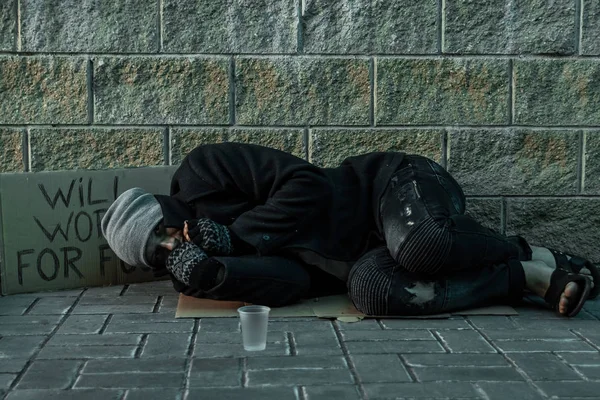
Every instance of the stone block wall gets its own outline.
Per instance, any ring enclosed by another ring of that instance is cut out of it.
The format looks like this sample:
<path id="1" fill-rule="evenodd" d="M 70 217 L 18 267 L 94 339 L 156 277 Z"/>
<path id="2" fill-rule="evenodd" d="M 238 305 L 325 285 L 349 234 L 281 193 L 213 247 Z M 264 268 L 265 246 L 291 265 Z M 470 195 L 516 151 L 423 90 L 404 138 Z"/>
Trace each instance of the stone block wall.
<path id="1" fill-rule="evenodd" d="M 545 244 L 580 253 L 600 262 L 600 86 L 600 2 L 594 0 L 138 0 L 0 0 L 0 172 L 117 168 L 179 163 L 188 151 L 200 143 L 235 141 L 258 143 L 285 150 L 323 166 L 334 166 L 345 157 L 369 151 L 396 150 L 424 154 L 440 162 L 462 183 L 469 198 L 470 212 L 491 227 L 507 233 L 521 233 L 536 244 Z"/>

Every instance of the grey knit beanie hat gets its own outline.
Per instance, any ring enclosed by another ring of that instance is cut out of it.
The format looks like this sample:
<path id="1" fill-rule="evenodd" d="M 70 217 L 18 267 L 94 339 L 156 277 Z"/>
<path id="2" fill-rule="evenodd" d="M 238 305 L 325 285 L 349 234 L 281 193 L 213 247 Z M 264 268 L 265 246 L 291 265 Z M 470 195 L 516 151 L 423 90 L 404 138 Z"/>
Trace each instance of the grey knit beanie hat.
<path id="1" fill-rule="evenodd" d="M 145 255 L 145 248 L 150 235 L 163 218 L 162 211 L 160 205 L 154 196 L 140 188 L 132 188 L 120 195 L 108 209 L 101 222 L 101 229 L 110 247 L 121 260 L 132 266 L 145 266 L 150 267 Z"/>

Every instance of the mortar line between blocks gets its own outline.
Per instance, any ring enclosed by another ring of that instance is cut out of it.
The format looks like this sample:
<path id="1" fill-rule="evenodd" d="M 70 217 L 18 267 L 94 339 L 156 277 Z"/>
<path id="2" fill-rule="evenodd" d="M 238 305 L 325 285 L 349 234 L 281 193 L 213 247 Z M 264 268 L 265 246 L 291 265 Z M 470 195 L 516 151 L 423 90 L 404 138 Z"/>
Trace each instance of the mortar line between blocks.
<path id="1" fill-rule="evenodd" d="M 500 230 L 501 234 L 506 235 L 507 230 L 508 210 L 507 203 L 507 199 L 504 197 L 501 198 L 500 207 Z"/>
<path id="2" fill-rule="evenodd" d="M 438 332 L 433 329 L 429 329 L 429 331 L 432 335 L 436 339 L 446 352 L 447 354 L 452 353 L 451 349 L 443 338 Z"/>
<path id="3" fill-rule="evenodd" d="M 28 314 L 33 308 L 41 299 L 41 298 L 37 297 L 39 298 L 35 298 L 32 302 L 23 313 L 22 316 L 28 315 Z"/>
<path id="4" fill-rule="evenodd" d="M 539 387 L 535 383 L 528 375 L 524 370 L 523 370 L 498 346 L 484 333 L 482 329 L 478 328 L 469 318 L 465 318 L 466 323 L 469 324 L 474 331 L 478 332 L 481 337 L 499 354 L 506 360 L 508 364 L 512 366 L 516 370 L 518 374 L 522 376 L 528 385 L 532 388 L 544 398 L 550 397 Z"/>
<path id="5" fill-rule="evenodd" d="M 407 373 L 413 382 L 420 382 L 412 367 L 408 364 L 408 362 L 405 357 L 402 354 L 398 353 L 395 355 L 397 355 L 405 369 Z"/>
<path id="6" fill-rule="evenodd" d="M 448 139 L 449 134 L 447 130 L 444 130 L 441 135 L 441 158 L 442 156 L 441 163 L 442 167 L 447 170 L 448 168 L 448 161 L 450 157 L 450 153 L 449 138 Z"/>
<path id="7" fill-rule="evenodd" d="M 360 395 L 362 399 L 368 399 L 368 395 L 367 395 L 365 390 L 361 379 L 356 369 L 356 367 L 348 351 L 348 349 L 343 339 L 342 334 L 337 321 L 331 321 L 336 337 L 341 348 L 350 373 L 353 379 L 355 384 L 358 388 Z"/>
<path id="8" fill-rule="evenodd" d="M 124 296 L 127 291 L 129 287 L 128 283 L 127 285 L 126 283 L 123 288 L 119 294 L 119 296 Z"/>
<path id="9" fill-rule="evenodd" d="M 87 62 L 86 80 L 87 86 L 87 95 L 88 121 L 88 125 L 92 125 L 94 122 L 94 98 L 93 83 L 94 79 L 93 72 L 93 62 L 91 58 Z"/>
<path id="10" fill-rule="evenodd" d="M 581 55 L 582 51 L 583 29 L 584 1 L 585 0 L 574 0 L 575 2 L 575 49 L 574 53 L 577 55 Z"/>
<path id="11" fill-rule="evenodd" d="M 21 0 L 15 0 L 15 14 L 16 19 L 15 22 L 16 27 L 15 38 L 15 51 L 19 52 L 22 48 L 21 25 Z"/>
<path id="12" fill-rule="evenodd" d="M 573 329 L 569 329 L 570 332 L 576 336 L 581 339 L 586 343 L 596 350 L 600 352 L 600 347 L 596 345 L 595 344 L 580 333 L 576 331 Z"/>
<path id="13" fill-rule="evenodd" d="M 140 342 L 137 347 L 133 358 L 135 359 L 139 359 L 147 343 L 149 335 L 148 333 L 143 333 Z"/>
<path id="14" fill-rule="evenodd" d="M 84 360 L 86 361 L 82 361 L 80 365 L 79 365 L 75 374 L 73 378 L 69 384 L 66 389 L 69 390 L 73 389 L 75 387 L 74 386 L 81 375 L 81 373 L 89 360 Z"/>
<path id="15" fill-rule="evenodd" d="M 375 79 L 376 63 L 374 57 L 370 57 L 369 62 L 369 79 L 370 91 L 369 118 L 369 122 L 371 127 L 375 127 L 375 94 L 376 86 Z"/>
<path id="16" fill-rule="evenodd" d="M 157 0 L 157 5 L 158 9 L 157 16 L 157 52 L 160 53 L 163 51 L 163 38 L 164 34 L 163 29 L 163 8 L 164 6 L 163 1 L 165 0 Z"/>
<path id="17" fill-rule="evenodd" d="M 446 22 L 445 13 L 446 3 L 445 5 L 445 0 L 438 0 L 438 10 L 437 21 L 438 25 L 437 30 L 437 51 L 440 55 L 444 53 L 445 29 Z"/>
<path id="18" fill-rule="evenodd" d="M 171 131 L 169 126 L 166 126 L 163 134 L 163 138 L 164 164 L 167 165 L 171 165 L 172 157 L 171 135 Z"/>
<path id="19" fill-rule="evenodd" d="M 105 320 L 103 324 L 98 333 L 98 334 L 103 335 L 113 318 L 113 314 L 109 314 Z"/>
<path id="20" fill-rule="evenodd" d="M 158 311 L 160 308 L 162 304 L 164 296 L 159 296 L 158 295 L 157 300 L 153 308 L 152 313 L 158 313 Z"/>
<path id="21" fill-rule="evenodd" d="M 69 308 L 66 313 L 62 315 L 58 323 L 29 358 L 25 365 L 15 378 L 11 383 L 11 384 L 2 398 L 2 399 L 6 399 L 8 395 L 20 382 L 23 377 L 27 372 L 33 362 L 34 362 L 41 351 L 45 346 L 52 338 L 64 323 L 68 317 L 72 314 L 73 309 L 77 306 L 87 289 L 84 289 L 77 297 L 73 303 Z"/>
<path id="22" fill-rule="evenodd" d="M 240 372 L 241 370 L 240 383 L 242 388 L 247 388 L 248 386 L 248 378 L 247 357 L 242 357 L 244 358 L 240 358 Z"/>
<path id="23" fill-rule="evenodd" d="M 301 55 L 304 51 L 304 37 L 303 14 L 305 7 L 305 0 L 298 0 L 297 7 L 297 53 Z"/>
<path id="24" fill-rule="evenodd" d="M 294 389 L 296 396 L 297 400 L 308 400 L 308 396 L 306 392 L 305 386 L 299 385 L 300 386 L 295 386 Z"/>
<path id="25" fill-rule="evenodd" d="M 231 55 L 229 63 L 229 123 L 230 126 L 236 126 L 236 117 L 235 108 L 236 104 L 235 81 L 235 57 Z"/>
<path id="26" fill-rule="evenodd" d="M 578 370 L 572 365 L 570 364 L 562 357 L 557 353 L 553 351 L 553 352 L 550 353 L 553 354 L 559 361 L 560 362 L 575 373 L 584 381 L 590 381 L 590 379 Z"/>
<path id="27" fill-rule="evenodd" d="M 304 154 L 305 160 L 309 161 L 310 163 L 310 129 L 308 126 L 303 129 L 303 136 Z"/>
<path id="28" fill-rule="evenodd" d="M 490 400 L 489 396 L 485 392 L 481 386 L 479 386 L 478 382 L 471 382 L 471 384 L 474 389 L 479 395 L 482 399 L 483 400 Z"/>
<path id="29" fill-rule="evenodd" d="M 184 376 L 183 389 L 184 394 L 189 388 L 189 382 L 192 365 L 192 357 L 194 353 L 195 349 L 195 344 L 196 340 L 200 327 L 200 319 L 195 318 L 191 336 L 190 339 L 190 343 L 187 351 L 185 363 L 184 368 Z"/>
<path id="30" fill-rule="evenodd" d="M 587 132 L 583 131 L 579 133 L 579 146 L 577 170 L 577 194 L 582 194 L 585 189 L 585 176 L 586 158 L 587 136 Z"/>
<path id="31" fill-rule="evenodd" d="M 292 356 L 297 356 L 297 348 L 295 338 L 293 334 L 293 332 L 286 332 L 286 337 L 289 349 L 289 355 Z"/>
<path id="32" fill-rule="evenodd" d="M 31 172 L 31 151 L 30 136 L 30 132 L 27 126 L 22 133 L 22 148 L 23 164 L 24 172 Z"/>
<path id="33" fill-rule="evenodd" d="M 507 98 L 507 114 L 508 124 L 511 125 L 514 123 L 515 102 L 514 95 L 515 97 L 514 86 L 515 81 L 514 76 L 514 66 L 513 59 L 508 59 L 508 67 Z"/>

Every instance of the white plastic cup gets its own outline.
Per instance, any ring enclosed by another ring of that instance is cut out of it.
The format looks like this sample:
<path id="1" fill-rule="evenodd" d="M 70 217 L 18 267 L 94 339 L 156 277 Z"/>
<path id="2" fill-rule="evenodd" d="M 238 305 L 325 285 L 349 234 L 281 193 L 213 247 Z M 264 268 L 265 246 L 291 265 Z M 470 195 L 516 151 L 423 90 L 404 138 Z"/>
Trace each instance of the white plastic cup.
<path id="1" fill-rule="evenodd" d="M 243 345 L 243 346 L 246 351 L 260 351 L 266 348 L 267 331 L 270 308 L 266 306 L 254 305 L 240 307 L 237 311 L 240 315 Z"/>

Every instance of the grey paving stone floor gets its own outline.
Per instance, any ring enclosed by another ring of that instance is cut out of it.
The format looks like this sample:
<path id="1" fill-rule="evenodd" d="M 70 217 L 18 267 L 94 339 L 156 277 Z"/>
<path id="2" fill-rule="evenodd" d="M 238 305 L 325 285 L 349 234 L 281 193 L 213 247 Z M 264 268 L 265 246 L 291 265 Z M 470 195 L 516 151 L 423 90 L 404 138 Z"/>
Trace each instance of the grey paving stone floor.
<path id="1" fill-rule="evenodd" d="M 270 319 L 267 350 L 260 352 L 244 352 L 237 318 L 174 319 L 178 296 L 166 281 L 144 284 L 0 297 L 0 383 L 2 398 L 12 400 L 47 399 L 145 399 L 376 399 L 393 398 L 488 399 L 600 399 L 600 301 L 588 302 L 584 311 L 575 319 L 561 318 L 546 310 L 531 307 L 519 308 L 519 316 L 475 316 L 436 320 L 374 319 L 351 323 L 305 318 Z"/>

